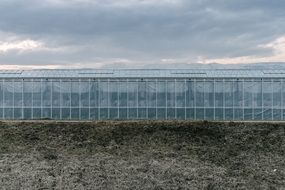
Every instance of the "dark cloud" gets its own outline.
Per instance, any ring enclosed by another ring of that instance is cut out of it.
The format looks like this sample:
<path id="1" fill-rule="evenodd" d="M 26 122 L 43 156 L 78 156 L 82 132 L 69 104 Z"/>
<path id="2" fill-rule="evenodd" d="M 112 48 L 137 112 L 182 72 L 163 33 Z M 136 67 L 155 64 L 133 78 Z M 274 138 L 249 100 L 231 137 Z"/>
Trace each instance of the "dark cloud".
<path id="1" fill-rule="evenodd" d="M 270 42 L 285 34 L 285 13 L 283 9 L 285 5 L 285 1 L 278 0 L 274 1 L 258 0 L 241 0 L 237 1 L 219 0 L 215 1 L 207 0 L 196 1 L 192 0 L 179 0 L 175 3 L 164 1 L 150 4 L 139 1 L 98 1 L 63 1 L 59 2 L 46 0 L 40 3 L 34 0 L 17 1 L 13 0 L 0 2 L 0 31 L 12 33 L 22 38 L 27 38 L 44 42 L 49 47 L 55 48 L 65 47 L 66 51 L 55 52 L 43 51 L 19 54 L 12 53 L 0 54 L 0 63 L 13 63 L 24 64 L 74 62 L 90 62 L 104 59 L 108 60 L 116 58 L 154 62 L 164 58 L 186 58 L 194 61 L 199 55 L 211 58 L 249 56 L 266 56 L 272 53 L 271 49 L 260 48 L 259 46 Z"/>

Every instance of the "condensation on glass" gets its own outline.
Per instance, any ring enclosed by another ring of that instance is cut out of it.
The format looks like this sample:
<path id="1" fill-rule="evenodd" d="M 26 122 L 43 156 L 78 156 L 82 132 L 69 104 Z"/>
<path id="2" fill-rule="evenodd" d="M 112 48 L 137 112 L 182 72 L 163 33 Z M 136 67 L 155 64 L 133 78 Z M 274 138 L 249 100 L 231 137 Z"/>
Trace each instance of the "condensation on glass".
<path id="1" fill-rule="evenodd" d="M 285 118 L 284 100 L 285 90 L 285 84 L 283 79 L 244 79 L 218 78 L 214 79 L 206 78 L 126 78 L 113 78 L 88 78 L 82 79 L 70 78 L 48 79 L 50 78 L 34 79 L 0 79 L 0 119 L 44 119 L 67 120 L 90 120 L 127 119 L 180 120 L 281 120 Z"/>

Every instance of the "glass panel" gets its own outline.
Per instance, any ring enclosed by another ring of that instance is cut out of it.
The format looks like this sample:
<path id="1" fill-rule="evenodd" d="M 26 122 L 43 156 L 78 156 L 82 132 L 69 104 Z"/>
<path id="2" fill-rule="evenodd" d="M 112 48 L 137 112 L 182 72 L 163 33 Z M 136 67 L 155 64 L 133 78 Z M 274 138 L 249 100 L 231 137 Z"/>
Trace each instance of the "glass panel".
<path id="1" fill-rule="evenodd" d="M 183 120 L 184 120 L 186 116 L 185 113 L 185 108 L 178 108 L 176 111 L 176 113 L 177 111 L 176 116 L 177 114 L 176 119 Z"/>
<path id="2" fill-rule="evenodd" d="M 204 106 L 208 108 L 210 108 L 214 107 L 214 81 L 205 81 L 204 86 Z M 213 118 L 213 116 L 210 117 Z"/>
<path id="3" fill-rule="evenodd" d="M 205 107 L 204 106 L 204 82 L 202 81 L 196 81 L 196 97 L 195 95 L 196 101 L 196 107 L 201 108 Z M 199 113 L 199 118 L 201 118 L 201 116 Z"/>
<path id="4" fill-rule="evenodd" d="M 234 107 L 238 108 L 242 108 L 243 106 L 243 82 L 239 80 L 235 81 L 233 83 L 234 101 Z M 239 119 L 239 116 L 238 117 Z"/>
<path id="5" fill-rule="evenodd" d="M 53 80 L 52 85 L 52 106 L 55 108 L 59 108 L 60 106 L 60 99 L 61 89 L 61 85 L 59 80 Z"/>
<path id="6" fill-rule="evenodd" d="M 118 115 L 118 108 L 112 108 L 109 110 L 110 114 L 110 119 L 118 119 L 119 118 Z"/>
<path id="7" fill-rule="evenodd" d="M 32 117 L 32 109 L 30 108 L 25 108 L 24 111 L 24 117 L 22 118 L 27 119 L 31 119 Z M 19 116 L 20 116 L 20 115 L 19 114 Z"/>
<path id="8" fill-rule="evenodd" d="M 79 108 L 72 108 L 71 111 L 71 120 L 78 120 L 79 118 Z"/>
<path id="9" fill-rule="evenodd" d="M 215 107 L 218 108 L 223 108 L 224 104 L 223 106 L 223 94 L 224 96 L 223 89 L 223 81 L 215 81 Z"/>
<path id="10" fill-rule="evenodd" d="M 225 103 L 225 107 L 228 108 L 232 108 L 233 106 L 233 82 L 231 81 L 225 81 L 224 84 L 224 89 Z"/>
<path id="11" fill-rule="evenodd" d="M 271 81 L 263 81 L 263 107 L 266 108 L 272 108 L 272 85 Z"/>
<path id="12" fill-rule="evenodd" d="M 127 119 L 127 109 L 125 108 L 120 108 L 119 111 L 119 119 Z"/>
<path id="13" fill-rule="evenodd" d="M 24 104 L 23 103 L 23 81 L 21 80 L 14 80 L 14 107 L 17 108 L 22 108 Z M 27 103 L 30 105 L 31 105 L 31 102 Z M 26 99 L 30 100 L 32 99 L 28 98 Z"/>
<path id="14" fill-rule="evenodd" d="M 89 109 L 87 108 L 81 108 L 81 112 L 80 113 L 81 115 L 80 119 L 87 120 L 89 119 Z"/>
<path id="15" fill-rule="evenodd" d="M 252 108 L 253 106 L 253 95 L 255 88 L 254 90 L 255 83 L 254 83 L 251 81 L 244 81 L 244 107 L 247 108 Z"/>
<path id="16" fill-rule="evenodd" d="M 4 111 L 4 118 L 7 119 L 13 119 L 13 114 L 14 116 L 13 112 L 13 108 L 5 108 Z M 21 108 L 20 110 L 22 110 Z"/>
<path id="17" fill-rule="evenodd" d="M 139 105 L 137 105 L 141 108 L 145 108 L 147 104 L 146 103 L 147 98 L 146 95 L 146 82 L 144 81 L 139 81 L 138 86 L 139 84 L 138 89 L 138 97 Z M 140 114 L 140 111 L 139 112 Z"/>
<path id="18" fill-rule="evenodd" d="M 221 108 L 216 108 L 215 111 L 215 120 L 223 120 L 224 119 L 223 114 L 223 109 Z"/>
<path id="19" fill-rule="evenodd" d="M 243 120 L 243 109 L 236 109 L 238 108 L 234 109 L 234 120 L 240 121 L 238 120 Z"/>
<path id="20" fill-rule="evenodd" d="M 211 109 L 205 109 L 205 118 L 206 120 L 210 120 L 210 121 L 214 119 L 214 109 L 210 108 Z"/>
<path id="21" fill-rule="evenodd" d="M 127 81 L 120 81 L 119 92 L 119 104 L 120 108 L 127 108 L 128 104 L 128 85 Z"/>
<path id="22" fill-rule="evenodd" d="M 41 109 L 39 108 L 35 108 L 31 111 L 33 111 L 32 115 L 33 113 L 33 119 L 41 119 Z"/>
<path id="23" fill-rule="evenodd" d="M 273 117 L 272 113 L 272 109 L 268 108 L 264 108 L 263 113 L 263 119 L 266 120 L 272 120 L 272 115 Z"/>
<path id="24" fill-rule="evenodd" d="M 33 85 L 33 107 L 36 108 L 40 108 L 41 106 L 41 97 L 42 99 L 41 92 L 41 81 L 39 80 L 34 80 Z"/>
<path id="25" fill-rule="evenodd" d="M 246 108 L 244 111 L 244 120 L 252 120 L 253 118 L 253 109 L 249 108 Z"/>
<path id="26" fill-rule="evenodd" d="M 258 120 L 261 121 L 262 120 L 263 110 L 261 109 L 254 109 L 254 120 Z"/>
<path id="27" fill-rule="evenodd" d="M 175 108 L 167 108 L 167 119 L 171 120 L 176 119 L 175 114 Z"/>
<path id="28" fill-rule="evenodd" d="M 275 120 L 280 121 L 281 119 L 281 109 L 274 109 L 273 112 L 273 120 Z"/>
<path id="29" fill-rule="evenodd" d="M 51 99 L 52 95 L 51 92 L 52 84 L 51 86 L 51 81 L 50 81 L 46 79 L 47 80 L 43 80 L 42 83 L 42 94 L 43 106 L 46 107 L 50 107 L 51 105 Z M 49 117 L 47 118 L 51 118 L 50 117 L 50 114 L 47 114 Z"/>
<path id="30" fill-rule="evenodd" d="M 204 109 L 200 108 L 197 108 L 196 111 L 196 120 L 204 120 L 205 119 L 204 116 Z"/>
<path id="31" fill-rule="evenodd" d="M 166 81 L 158 81 L 157 86 L 157 106 L 163 108 L 167 107 L 166 106 Z"/>
<path id="32" fill-rule="evenodd" d="M 108 109 L 109 108 L 101 108 L 100 111 L 100 120 L 108 119 L 109 118 Z"/>
<path id="33" fill-rule="evenodd" d="M 157 111 L 157 118 L 162 120 L 166 119 L 166 109 L 164 108 L 158 108 Z"/>
<path id="34" fill-rule="evenodd" d="M 24 115 L 23 113 L 23 109 L 21 108 L 15 108 L 14 111 L 14 119 L 23 119 L 24 116 L 24 119 L 30 119 L 30 118 L 28 115 Z"/>
<path id="35" fill-rule="evenodd" d="M 33 89 L 33 82 L 30 80 L 24 80 L 23 83 L 23 87 L 24 95 L 23 93 L 24 101 L 24 106 L 26 107 L 30 107 L 31 109 L 32 105 Z M 21 93 L 20 91 L 19 94 L 21 96 Z M 22 86 L 21 84 L 18 86 Z M 21 100 L 22 98 L 20 97 L 20 98 Z"/>
<path id="36" fill-rule="evenodd" d="M 281 108 L 281 81 L 273 81 L 272 87 L 273 91 L 273 107 L 276 108 Z"/>
<path id="37" fill-rule="evenodd" d="M 70 108 L 65 108 L 61 109 L 61 115 L 62 119 L 70 119 Z"/>
<path id="38" fill-rule="evenodd" d="M 128 112 L 129 112 L 129 118 L 132 119 L 136 119 L 137 117 L 137 108 L 130 108 Z"/>
<path id="39" fill-rule="evenodd" d="M 253 107 L 256 108 L 261 108 L 262 106 L 262 82 L 261 80 L 259 81 L 254 81 L 253 84 L 252 88 L 253 98 Z"/>
<path id="40" fill-rule="evenodd" d="M 115 108 L 117 109 L 119 104 L 119 96 L 118 92 L 119 88 L 119 82 L 114 80 L 110 80 L 112 81 L 109 81 L 109 89 L 110 105 L 109 103 L 110 107 Z M 116 116 L 114 115 L 112 116 L 110 117 L 112 117 Z"/>
<path id="41" fill-rule="evenodd" d="M 12 80 L 5 80 L 4 85 L 4 107 L 10 107 L 12 108 L 14 104 L 13 102 L 14 98 L 13 97 L 13 93 L 14 89 L 13 82 Z M 9 115 L 9 117 L 10 119 L 12 115 L 10 115 L 10 111 L 8 112 L 5 111 L 5 118 L 7 118 L 6 115 L 8 116 Z"/>
<path id="42" fill-rule="evenodd" d="M 98 107 L 99 103 L 99 89 L 98 82 L 96 80 L 92 80 L 90 83 L 90 106 L 94 108 L 94 107 Z"/>
<path id="43" fill-rule="evenodd" d="M 71 82 L 68 80 L 63 80 L 61 83 L 61 107 L 64 108 L 70 108 L 71 104 Z"/>
<path id="44" fill-rule="evenodd" d="M 185 94 L 186 96 L 186 88 L 185 81 L 183 80 L 177 80 L 175 85 L 176 95 L 176 107 L 179 108 L 185 108 L 186 104 L 185 99 L 186 99 Z"/>
<path id="45" fill-rule="evenodd" d="M 186 95 L 186 106 L 189 108 L 193 108 L 195 104 L 194 97 L 195 97 L 194 93 L 195 95 L 194 81 L 188 80 L 186 84 L 187 88 Z"/>
<path id="46" fill-rule="evenodd" d="M 87 80 L 81 80 L 80 85 L 80 94 L 81 92 L 80 97 L 81 101 L 80 102 L 81 105 L 79 106 L 87 108 L 89 107 L 89 81 Z M 86 119 L 86 117 L 85 117 L 81 119 Z"/>
<path id="47" fill-rule="evenodd" d="M 128 84 L 128 107 L 131 108 L 136 108 L 138 107 L 137 102 L 137 91 L 138 85 L 136 81 L 129 81 Z"/>
<path id="48" fill-rule="evenodd" d="M 169 81 L 168 79 L 167 84 L 167 107 L 170 108 L 175 108 L 175 82 L 173 81 Z"/>
<path id="49" fill-rule="evenodd" d="M 138 111 L 138 118 L 141 119 L 146 119 L 146 109 L 144 108 L 139 108 Z"/>
<path id="50" fill-rule="evenodd" d="M 56 120 L 60 119 L 60 108 L 53 108 L 52 111 L 52 119 L 56 119 Z"/>
<path id="51" fill-rule="evenodd" d="M 190 120 L 194 120 L 195 118 L 195 109 L 191 108 L 187 108 L 186 111 L 186 119 Z"/>
<path id="52" fill-rule="evenodd" d="M 72 80 L 71 83 L 71 107 L 79 107 L 79 81 L 77 80 Z M 73 119 L 79 117 L 77 116 L 73 117 L 72 118 Z M 76 113 L 75 116 L 77 113 L 76 111 Z M 73 116 L 73 114 L 71 115 Z"/>
<path id="53" fill-rule="evenodd" d="M 99 118 L 99 109 L 97 108 L 91 108 L 90 111 L 90 119 L 93 120 L 98 120 Z"/>
<path id="54" fill-rule="evenodd" d="M 151 81 L 147 81 L 147 104 L 148 108 L 156 108 L 156 82 L 152 80 Z"/>
<path id="55" fill-rule="evenodd" d="M 148 108 L 148 119 L 156 119 L 156 109 L 154 108 Z"/>
<path id="56" fill-rule="evenodd" d="M 51 108 L 44 108 L 42 112 L 42 119 L 51 119 Z"/>
<path id="57" fill-rule="evenodd" d="M 229 121 L 233 120 L 233 109 L 225 109 L 225 120 L 229 120 Z"/>

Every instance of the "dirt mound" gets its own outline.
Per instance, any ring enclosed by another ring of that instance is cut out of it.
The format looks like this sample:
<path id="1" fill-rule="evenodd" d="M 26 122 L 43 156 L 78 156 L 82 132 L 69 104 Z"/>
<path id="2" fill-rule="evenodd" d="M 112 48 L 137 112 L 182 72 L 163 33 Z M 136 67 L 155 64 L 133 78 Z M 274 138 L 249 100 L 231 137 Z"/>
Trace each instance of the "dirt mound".
<path id="1" fill-rule="evenodd" d="M 285 187 L 285 123 L 262 123 L 186 122 L 152 122 L 148 121 L 130 122 L 66 122 L 41 121 L 37 122 L 0 122 L 0 189 L 119 189 L 254 189 L 280 189 Z"/>

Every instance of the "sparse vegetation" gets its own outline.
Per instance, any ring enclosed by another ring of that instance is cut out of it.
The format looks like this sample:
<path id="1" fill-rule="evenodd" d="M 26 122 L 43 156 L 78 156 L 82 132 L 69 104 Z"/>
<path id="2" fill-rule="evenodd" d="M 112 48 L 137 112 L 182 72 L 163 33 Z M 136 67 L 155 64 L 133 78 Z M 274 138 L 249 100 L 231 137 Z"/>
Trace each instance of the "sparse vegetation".
<path id="1" fill-rule="evenodd" d="M 0 189 L 148 189 L 280 189 L 285 188 L 285 123 L 260 123 L 250 122 L 246 123 L 220 122 L 191 122 L 161 121 L 155 122 L 149 121 L 81 122 L 67 122 L 40 121 L 36 122 L 0 122 Z"/>

